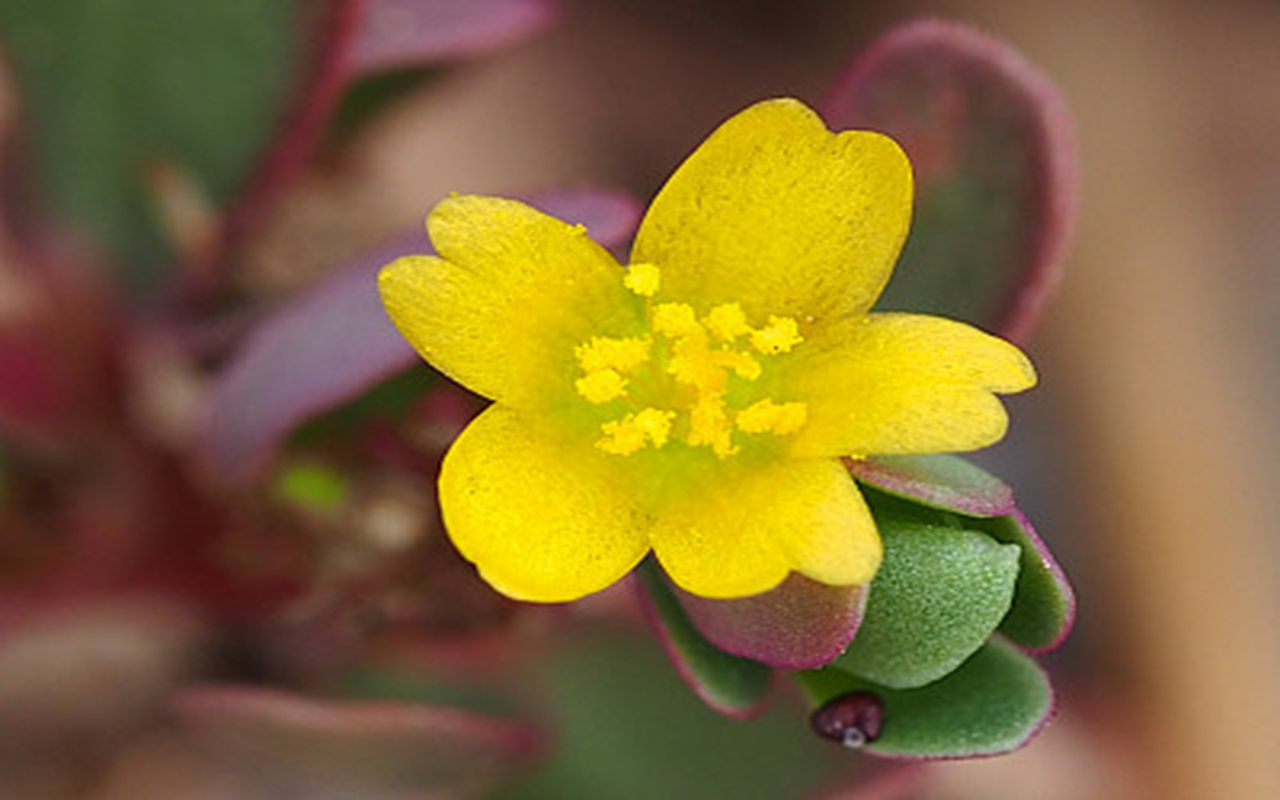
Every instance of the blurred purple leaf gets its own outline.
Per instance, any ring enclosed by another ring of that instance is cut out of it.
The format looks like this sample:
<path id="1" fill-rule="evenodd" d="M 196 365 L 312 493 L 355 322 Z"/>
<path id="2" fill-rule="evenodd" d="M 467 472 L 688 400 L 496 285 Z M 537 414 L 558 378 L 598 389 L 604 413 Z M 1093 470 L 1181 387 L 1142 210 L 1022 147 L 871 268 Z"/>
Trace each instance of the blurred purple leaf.
<path id="1" fill-rule="evenodd" d="M 835 128 L 866 128 L 888 133 L 904 147 L 916 171 L 917 199 L 913 228 L 880 307 L 940 314 L 969 321 L 1020 342 L 1027 336 L 1050 289 L 1056 284 L 1075 209 L 1076 167 L 1068 114 L 1059 92 L 1039 70 L 1006 44 L 969 26 L 925 19 L 896 28 L 875 41 L 854 62 L 823 103 L 825 117 Z"/>
<path id="2" fill-rule="evenodd" d="M 852 460 L 848 464 L 849 470 L 856 479 L 886 492 L 914 500 L 934 507 L 980 517 L 999 516 L 1012 513 L 1015 507 L 1011 489 L 1000 480 L 958 456 L 941 454 L 921 456 L 884 456 Z"/>
<path id="3" fill-rule="evenodd" d="M 457 58 L 474 56 L 518 42 L 545 28 L 555 18 L 556 6 L 551 0 L 366 0 L 359 30 L 349 57 L 348 68 L 353 76 L 395 69 L 416 67 Z"/>
<path id="4" fill-rule="evenodd" d="M 249 483 L 265 466 L 285 437 L 301 423 L 356 397 L 390 377 L 422 362 L 388 320 L 375 287 L 377 270 L 398 256 L 432 252 L 424 231 L 406 234 L 359 258 L 279 310 L 253 331 L 216 380 L 199 444 L 202 458 L 215 473 L 234 482 Z M 575 189 L 545 192 L 530 199 L 531 204 L 566 221 L 584 224 L 596 240 L 607 246 L 618 243 L 632 232 L 639 216 L 639 205 L 628 195 L 606 189 Z"/>
<path id="5" fill-rule="evenodd" d="M 772 670 L 764 664 L 728 653 L 709 642 L 693 624 L 658 565 L 651 557 L 643 562 L 635 572 L 637 591 L 646 617 L 680 676 L 699 698 L 715 711 L 736 719 L 750 718 L 763 711 L 771 685 Z"/>
<path id="6" fill-rule="evenodd" d="M 416 252 L 429 252 L 425 233 L 406 235 L 367 254 L 284 307 L 255 329 L 215 382 L 210 397 L 209 416 L 201 432 L 200 449 L 206 463 L 225 478 L 246 483 L 259 473 L 286 435 L 305 420 L 334 407 L 408 367 L 417 355 L 389 324 L 376 290 L 375 279 L 378 268 L 397 257 Z"/>
<path id="7" fill-rule="evenodd" d="M 776 589 L 759 595 L 729 600 L 717 600 L 699 597 L 677 589 L 676 596 L 696 629 L 720 650 L 780 668 L 809 669 L 825 665 L 840 655 L 854 638 L 862 619 L 867 594 L 864 587 L 832 587 L 794 573 Z"/>
<path id="8" fill-rule="evenodd" d="M 245 687 L 211 686 L 183 689 L 172 703 L 177 716 L 201 747 L 253 787 L 271 797 L 342 797 L 379 798 L 480 796 L 541 751 L 540 732 L 529 725 L 457 709 L 396 702 L 335 702 L 310 699 L 280 691 Z"/>

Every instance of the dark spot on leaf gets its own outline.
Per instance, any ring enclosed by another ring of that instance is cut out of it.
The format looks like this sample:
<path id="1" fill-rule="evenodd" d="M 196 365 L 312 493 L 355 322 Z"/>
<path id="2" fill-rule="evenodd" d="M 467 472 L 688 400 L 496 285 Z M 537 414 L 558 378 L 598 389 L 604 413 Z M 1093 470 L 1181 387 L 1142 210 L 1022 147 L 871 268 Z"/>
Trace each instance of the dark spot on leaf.
<path id="1" fill-rule="evenodd" d="M 879 697 L 871 692 L 855 692 L 836 697 L 814 711 L 810 718 L 811 727 L 819 736 L 839 743 L 846 747 L 856 749 L 876 740 L 882 730 L 884 706 Z"/>

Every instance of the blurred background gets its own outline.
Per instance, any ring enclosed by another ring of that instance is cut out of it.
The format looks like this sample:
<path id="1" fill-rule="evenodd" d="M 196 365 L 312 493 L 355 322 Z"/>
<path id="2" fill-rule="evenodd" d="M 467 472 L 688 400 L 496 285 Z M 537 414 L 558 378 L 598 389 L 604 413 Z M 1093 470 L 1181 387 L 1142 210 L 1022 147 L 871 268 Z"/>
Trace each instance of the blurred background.
<path id="1" fill-rule="evenodd" d="M 1058 720 L 1020 753 L 985 762 L 932 765 L 916 796 L 934 798 L 1262 799 L 1280 795 L 1280 641 L 1276 538 L 1280 432 L 1270 412 L 1280 381 L 1274 345 L 1280 338 L 1280 55 L 1280 5 L 1262 0 L 1099 0 L 1046 4 L 991 0 L 879 3 L 844 0 L 561 0 L 555 22 L 510 47 L 437 70 L 356 132 L 338 159 L 320 160 L 285 192 L 258 233 L 239 250 L 238 283 L 266 296 L 288 296 L 347 255 L 419 224 L 426 210 L 449 191 L 507 193 L 561 185 L 615 186 L 648 198 L 670 170 L 716 123 L 759 98 L 786 94 L 817 102 L 859 46 L 890 25 L 922 14 L 976 23 L 1016 47 L 1059 85 L 1074 116 L 1081 168 L 1079 215 L 1062 285 L 1028 348 L 1042 375 L 1039 389 L 1010 402 L 1014 427 L 1008 440 L 980 459 L 1008 481 L 1076 584 L 1081 612 L 1072 638 L 1046 660 L 1060 692 Z M 23 762 L 26 745 L 0 754 L 0 798 L 223 797 L 204 767 L 148 728 L 166 688 L 198 668 L 208 642 L 196 623 L 150 608 L 115 628 L 84 615 L 59 633 L 78 645 L 22 640 L 22 648 L 0 646 L 0 743 L 32 740 L 34 727 L 49 726 L 46 741 L 67 752 L 91 745 L 93 765 L 70 778 Z M 0 130 L 25 124 L 12 78 L 0 86 Z M 125 730 L 129 736 L 68 738 L 55 730 L 77 716 L 95 719 L 77 730 Z M 92 683 L 93 691 L 65 694 L 77 681 Z M 104 620 L 125 613 L 104 605 Z"/>

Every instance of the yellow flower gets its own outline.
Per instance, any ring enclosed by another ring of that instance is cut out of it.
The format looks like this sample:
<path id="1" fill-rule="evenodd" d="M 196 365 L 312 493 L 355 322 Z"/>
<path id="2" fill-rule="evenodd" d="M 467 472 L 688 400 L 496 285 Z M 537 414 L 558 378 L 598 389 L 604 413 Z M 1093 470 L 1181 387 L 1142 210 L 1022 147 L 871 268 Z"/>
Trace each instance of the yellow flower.
<path id="1" fill-rule="evenodd" d="M 870 313 L 905 239 L 912 203 L 911 167 L 894 141 L 873 132 L 832 133 L 798 100 L 760 102 L 726 122 L 674 173 L 642 220 L 627 269 L 577 227 L 507 199 L 453 196 L 432 210 L 426 225 L 439 255 L 402 257 L 380 273 L 380 290 L 391 319 L 425 359 L 452 378 L 495 402 L 460 435 L 444 460 L 438 488 L 444 521 L 456 546 L 494 587 L 513 598 L 549 602 L 572 600 L 607 587 L 627 574 L 651 549 L 675 583 L 700 596 L 727 598 L 768 591 L 793 571 L 834 586 L 869 582 L 882 559 L 879 536 L 864 500 L 838 459 L 849 456 L 962 451 L 989 445 L 1004 436 L 1007 415 L 994 393 L 1020 392 L 1036 382 L 1031 364 L 1015 346 L 956 321 L 901 313 Z"/>

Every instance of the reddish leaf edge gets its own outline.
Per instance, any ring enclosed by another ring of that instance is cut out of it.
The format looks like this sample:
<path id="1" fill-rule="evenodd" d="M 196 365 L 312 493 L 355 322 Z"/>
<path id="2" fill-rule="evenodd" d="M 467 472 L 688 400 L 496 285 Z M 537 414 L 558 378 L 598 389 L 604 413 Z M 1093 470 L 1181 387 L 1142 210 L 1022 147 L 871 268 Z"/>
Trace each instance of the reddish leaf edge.
<path id="1" fill-rule="evenodd" d="M 733 600 L 711 600 L 695 596 L 674 586 L 673 593 L 695 630 L 712 645 L 728 654 L 758 662 L 774 668 L 789 670 L 820 668 L 833 661 L 844 652 L 855 638 L 865 616 L 867 601 L 870 593 L 868 584 L 851 587 L 824 586 L 797 573 L 793 573 L 780 586 L 764 594 L 740 599 L 747 602 L 767 602 L 773 600 L 782 605 L 787 605 L 787 591 L 795 589 L 787 583 L 803 579 L 812 583 L 810 591 L 829 592 L 829 596 L 851 592 L 854 598 L 847 607 L 848 620 L 839 635 L 824 639 L 821 647 L 804 647 L 799 657 L 793 653 L 782 654 L 764 644 L 752 643 L 749 637 L 738 636 L 731 631 L 718 630 L 715 620 L 723 612 L 731 615 L 728 606 L 720 605 L 740 602 Z M 803 590 L 799 592 L 790 591 L 791 597 L 804 597 Z M 781 618 L 789 615 L 779 614 L 779 624 L 786 624 Z"/>
<path id="2" fill-rule="evenodd" d="M 994 476 L 990 476 L 993 486 L 988 492 L 965 494 L 959 490 L 941 483 L 933 483 L 904 469 L 897 468 L 891 460 L 872 457 L 860 459 L 844 459 L 844 465 L 856 480 L 898 497 L 906 498 L 935 508 L 952 511 L 975 517 L 998 517 L 1013 513 L 1016 509 L 1012 488 Z M 974 471 L 986 472 L 975 466 Z"/>
<path id="3" fill-rule="evenodd" d="M 318 33 L 299 62 L 285 109 L 263 149 L 248 170 L 242 187 L 222 214 L 215 238 L 207 252 L 199 253 L 176 274 L 176 282 L 170 293 L 178 304 L 197 304 L 211 299 L 221 287 L 220 264 L 230 251 L 253 230 L 256 222 L 310 161 L 349 82 L 349 56 L 359 31 L 366 0 L 329 0 L 302 11 L 302 28 L 313 26 Z"/>
<path id="4" fill-rule="evenodd" d="M 331 119 L 346 91 L 358 80 L 386 69 L 426 66 L 514 44 L 548 27 L 559 15 L 559 6 L 552 0 L 530 1 L 530 14 L 518 25 L 500 34 L 465 42 L 403 62 L 370 64 L 360 63 L 359 44 L 375 0 L 328 0 L 304 11 L 303 26 L 313 25 L 318 32 L 299 66 L 286 108 L 258 158 L 247 172 L 243 186 L 223 213 L 209 249 L 192 257 L 177 274 L 169 296 L 178 305 L 198 305 L 213 298 L 222 285 L 221 262 L 254 229 L 257 221 L 311 161 L 323 139 Z"/>
<path id="5" fill-rule="evenodd" d="M 1065 601 L 1065 607 L 1063 620 L 1054 638 L 1048 644 L 1032 647 L 1024 646 L 1010 640 L 1010 644 L 1028 655 L 1038 656 L 1054 651 L 1068 638 L 1074 626 L 1077 614 L 1077 598 L 1074 588 L 1063 569 L 1045 542 L 1037 533 L 1029 518 L 1019 509 L 1015 508 L 1008 516 L 1019 526 L 1039 558 L 1052 577 Z"/>
<path id="6" fill-rule="evenodd" d="M 1077 611 L 1077 597 L 1069 578 L 1045 541 L 1039 536 L 1029 518 L 1018 506 L 1011 489 L 999 481 L 1004 490 L 993 494 L 988 500 L 972 503 L 956 492 L 934 486 L 893 469 L 890 465 L 867 460 L 846 460 L 846 466 L 854 479 L 887 494 L 932 508 L 974 518 L 998 522 L 1007 519 L 1025 536 L 1025 543 L 1010 539 L 999 539 L 1017 544 L 1025 550 L 1028 545 L 1056 585 L 1065 605 L 1063 620 L 1053 639 L 1044 645 L 1030 646 L 1012 642 L 1013 646 L 1030 655 L 1038 655 L 1050 652 L 1060 647 L 1073 629 Z M 976 529 L 987 530 L 980 525 Z"/>
<path id="7" fill-rule="evenodd" d="M 941 44 L 951 47 L 1003 77 L 1029 100 L 1028 106 L 1038 109 L 1034 127 L 1041 146 L 1032 149 L 1040 154 L 1045 196 L 1045 224 L 1039 234 L 1023 279 L 1006 300 L 993 330 L 1016 344 L 1024 344 L 1031 335 L 1050 296 L 1063 277 L 1063 264 L 1075 225 L 1078 203 L 1078 154 L 1072 118 L 1065 101 L 1055 84 L 1034 64 L 1014 48 L 988 32 L 966 24 L 939 18 L 928 17 L 901 24 L 880 35 L 856 56 L 830 88 L 819 105 L 823 118 L 831 119 L 839 97 L 857 94 L 884 61 L 903 49 Z"/>
<path id="8" fill-rule="evenodd" d="M 745 721 L 758 717 L 765 711 L 776 688 L 777 680 L 771 680 L 769 688 L 756 704 L 745 707 L 738 707 L 725 704 L 707 688 L 684 657 L 668 631 L 656 602 L 642 580 L 633 573 L 630 578 L 643 617 L 682 681 L 707 706 L 721 715 L 740 721 Z M 696 628 L 689 622 L 690 629 L 699 634 Z M 726 652 L 729 657 L 740 658 Z M 711 647 L 716 646 L 708 642 Z"/>
<path id="9" fill-rule="evenodd" d="M 1022 749 L 1035 740 L 1058 715 L 1060 702 L 1058 693 L 1045 667 L 1023 649 L 996 632 L 982 647 L 1004 648 L 1023 655 L 1028 663 L 1038 674 L 1046 689 L 1047 699 L 1045 709 L 1033 725 L 1028 728 L 1024 735 L 1003 749 L 941 755 L 917 755 L 878 751 L 873 743 L 869 743 L 858 752 L 883 761 L 898 764 L 925 764 L 931 762 L 952 762 L 981 760 L 1004 756 Z M 803 673 L 796 673 L 793 678 L 812 711 L 821 705 L 807 683 Z"/>
<path id="10" fill-rule="evenodd" d="M 1028 658 L 1029 662 L 1039 674 L 1044 682 L 1048 693 L 1047 704 L 1044 712 L 1033 726 L 1029 728 L 1025 735 L 1005 749 L 964 754 L 925 756 L 917 756 L 877 752 L 872 745 L 862 751 L 867 754 L 889 762 L 908 763 L 950 762 L 984 760 L 1008 755 L 1024 748 L 1037 738 L 1053 721 L 1059 713 L 1059 695 L 1046 669 L 1036 659 Z M 1024 649 L 1019 647 L 998 634 L 991 637 L 994 642 L 1019 652 L 1026 653 Z"/>
<path id="11" fill-rule="evenodd" d="M 291 414 L 272 413 L 267 423 L 256 425 L 255 443 L 240 445 L 224 456 L 223 440 L 234 423 L 228 421 L 238 413 L 237 403 L 248 399 L 244 387 L 254 382 L 278 341 L 307 325 L 350 287 L 368 287 L 369 294 L 375 292 L 377 270 L 392 257 L 424 251 L 425 235 L 401 236 L 345 266 L 271 315 L 249 334 L 225 369 L 215 377 L 209 394 L 208 413 L 197 439 L 197 459 L 204 471 L 234 484 L 249 485 L 265 471 L 288 435 L 306 421 L 333 409 L 418 363 L 418 356 L 386 320 L 386 343 L 394 353 L 375 362 L 376 369 L 365 370 L 362 379 L 310 394 Z"/>

